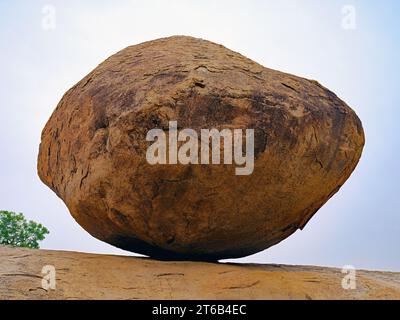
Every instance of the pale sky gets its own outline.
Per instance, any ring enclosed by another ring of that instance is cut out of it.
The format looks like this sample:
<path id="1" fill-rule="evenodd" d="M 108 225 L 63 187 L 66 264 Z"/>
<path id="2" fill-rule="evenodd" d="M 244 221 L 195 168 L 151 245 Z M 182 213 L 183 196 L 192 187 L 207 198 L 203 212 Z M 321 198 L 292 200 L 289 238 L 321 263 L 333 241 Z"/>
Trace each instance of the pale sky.
<path id="1" fill-rule="evenodd" d="M 298 232 L 275 247 L 235 262 L 294 264 L 333 266 L 353 265 L 357 268 L 400 271 L 400 250 L 399 169 L 400 145 L 398 129 L 399 117 L 400 31 L 400 1 L 351 0 L 217 1 L 94 1 L 19 1 L 0 1 L 0 58 L 1 68 L 0 147 L 0 210 L 23 212 L 28 218 L 42 223 L 52 232 L 42 244 L 42 248 L 104 253 L 131 254 L 108 245 L 90 236 L 73 220 L 63 202 L 39 180 L 36 171 L 36 162 L 41 130 L 64 93 L 106 58 L 127 46 L 162 37 L 180 34 L 204 38 L 224 45 L 247 56 L 265 66 L 319 81 L 337 94 L 355 110 L 363 122 L 366 135 L 366 146 L 359 166 L 340 192 L 321 209 L 304 230 Z M 341 11 L 346 4 L 354 7 L 355 22 L 344 18 L 348 11 Z M 55 25 L 49 25 L 44 16 L 55 9 Z"/>

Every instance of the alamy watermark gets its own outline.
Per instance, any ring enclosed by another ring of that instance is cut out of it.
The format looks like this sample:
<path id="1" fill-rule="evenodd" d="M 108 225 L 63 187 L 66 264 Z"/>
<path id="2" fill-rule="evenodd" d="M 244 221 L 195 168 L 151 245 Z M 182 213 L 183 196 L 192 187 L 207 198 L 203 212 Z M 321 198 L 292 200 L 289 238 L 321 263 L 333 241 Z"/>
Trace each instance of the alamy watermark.
<path id="1" fill-rule="evenodd" d="M 345 275 L 342 280 L 341 284 L 343 289 L 346 290 L 355 290 L 357 289 L 356 276 L 356 269 L 355 267 L 350 265 L 347 265 L 342 268 L 342 273 L 345 274 Z"/>
<path id="2" fill-rule="evenodd" d="M 200 129 L 200 136 L 195 130 L 187 128 L 179 131 L 177 121 L 169 121 L 168 133 L 161 129 L 153 129 L 149 130 L 146 137 L 146 141 L 153 142 L 147 150 L 146 157 L 148 163 L 153 165 L 160 164 L 181 164 L 185 165 L 192 164 L 212 164 L 217 165 L 222 163 L 229 165 L 234 163 L 238 166 L 235 170 L 235 175 L 252 175 L 254 168 L 254 129 L 245 129 L 245 138 L 241 129 L 224 129 L 220 131 L 216 129 Z M 210 157 L 210 141 L 211 143 L 211 160 Z M 245 148 L 243 147 L 244 137 L 245 139 Z M 223 162 L 220 160 L 223 152 Z"/>
<path id="3" fill-rule="evenodd" d="M 342 18 L 341 25 L 344 30 L 356 30 L 357 26 L 357 20 L 356 7 L 353 5 L 344 5 L 341 10 L 342 14 Z"/>
<path id="4" fill-rule="evenodd" d="M 55 30 L 56 28 L 56 9 L 54 5 L 50 4 L 43 6 L 41 11 L 43 16 L 42 15 L 41 26 L 43 30 L 48 31 Z"/>
<path id="5" fill-rule="evenodd" d="M 55 290 L 56 288 L 56 270 L 54 266 L 52 265 L 45 265 L 42 269 L 42 288 L 47 291 L 50 290 Z"/>

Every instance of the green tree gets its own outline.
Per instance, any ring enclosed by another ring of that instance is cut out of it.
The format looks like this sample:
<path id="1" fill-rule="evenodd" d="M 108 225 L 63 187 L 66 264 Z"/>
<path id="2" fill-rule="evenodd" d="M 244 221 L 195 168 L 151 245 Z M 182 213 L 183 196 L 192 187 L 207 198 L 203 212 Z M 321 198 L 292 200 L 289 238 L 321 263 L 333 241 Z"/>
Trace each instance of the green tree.
<path id="1" fill-rule="evenodd" d="M 18 213 L 7 211 L 0 211 L 0 244 L 28 248 L 39 249 L 39 241 L 44 240 L 46 234 L 50 234 L 49 233 L 48 229 L 41 224 L 33 221 L 27 221 L 22 213 Z"/>

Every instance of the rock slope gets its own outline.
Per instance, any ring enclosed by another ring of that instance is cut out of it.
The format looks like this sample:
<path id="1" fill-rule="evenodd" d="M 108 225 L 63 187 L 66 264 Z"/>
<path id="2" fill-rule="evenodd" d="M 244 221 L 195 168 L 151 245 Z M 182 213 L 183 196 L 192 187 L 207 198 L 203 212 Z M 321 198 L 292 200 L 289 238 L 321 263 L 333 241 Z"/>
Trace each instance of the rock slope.
<path id="1" fill-rule="evenodd" d="M 400 273 L 358 271 L 356 275 L 357 290 L 343 290 L 341 284 L 344 275 L 337 269 L 315 267 L 272 265 L 249 265 L 194 262 L 165 262 L 142 258 L 57 251 L 18 249 L 0 246 L 0 300 L 7 299 L 212 299 L 374 299 L 400 299 Z M 55 266 L 56 273 L 56 290 L 42 288 L 42 268 L 47 265 Z"/>

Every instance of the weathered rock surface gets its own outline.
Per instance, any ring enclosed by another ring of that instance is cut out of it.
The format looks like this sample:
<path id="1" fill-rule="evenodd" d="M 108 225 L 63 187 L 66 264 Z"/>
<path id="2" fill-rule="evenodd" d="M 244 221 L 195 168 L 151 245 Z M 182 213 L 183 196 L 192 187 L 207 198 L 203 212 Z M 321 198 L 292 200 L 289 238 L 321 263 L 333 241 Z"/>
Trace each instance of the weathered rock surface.
<path id="1" fill-rule="evenodd" d="M 342 281 L 344 276 L 339 269 L 315 267 L 272 265 L 248 265 L 195 262 L 164 262 L 141 258 L 90 254 L 71 252 L 17 249 L 0 246 L 0 300 L 7 299 L 248 299 L 400 299 L 400 273 L 356 271 L 356 290 L 343 290 Z M 53 265 L 56 270 L 56 290 L 46 290 L 42 289 L 42 268 L 46 265 Z"/>
<path id="2" fill-rule="evenodd" d="M 322 205 L 339 190 L 354 169 L 361 155 L 364 139 L 362 126 L 356 114 L 334 94 L 316 82 L 265 68 L 241 55 L 211 42 L 189 37 L 171 37 L 131 46 L 108 58 L 64 95 L 43 131 L 38 161 L 38 171 L 42 181 L 61 197 L 78 223 L 95 237 L 121 248 L 156 257 L 202 259 L 216 259 L 240 257 L 255 253 L 276 244 L 304 226 Z M 198 132 L 203 128 L 255 129 L 255 165 L 253 174 L 248 176 L 235 176 L 235 165 L 150 165 L 146 160 L 146 151 L 149 145 L 145 138 L 148 131 L 154 128 L 166 128 L 171 120 L 176 120 L 180 128 L 192 128 Z"/>

